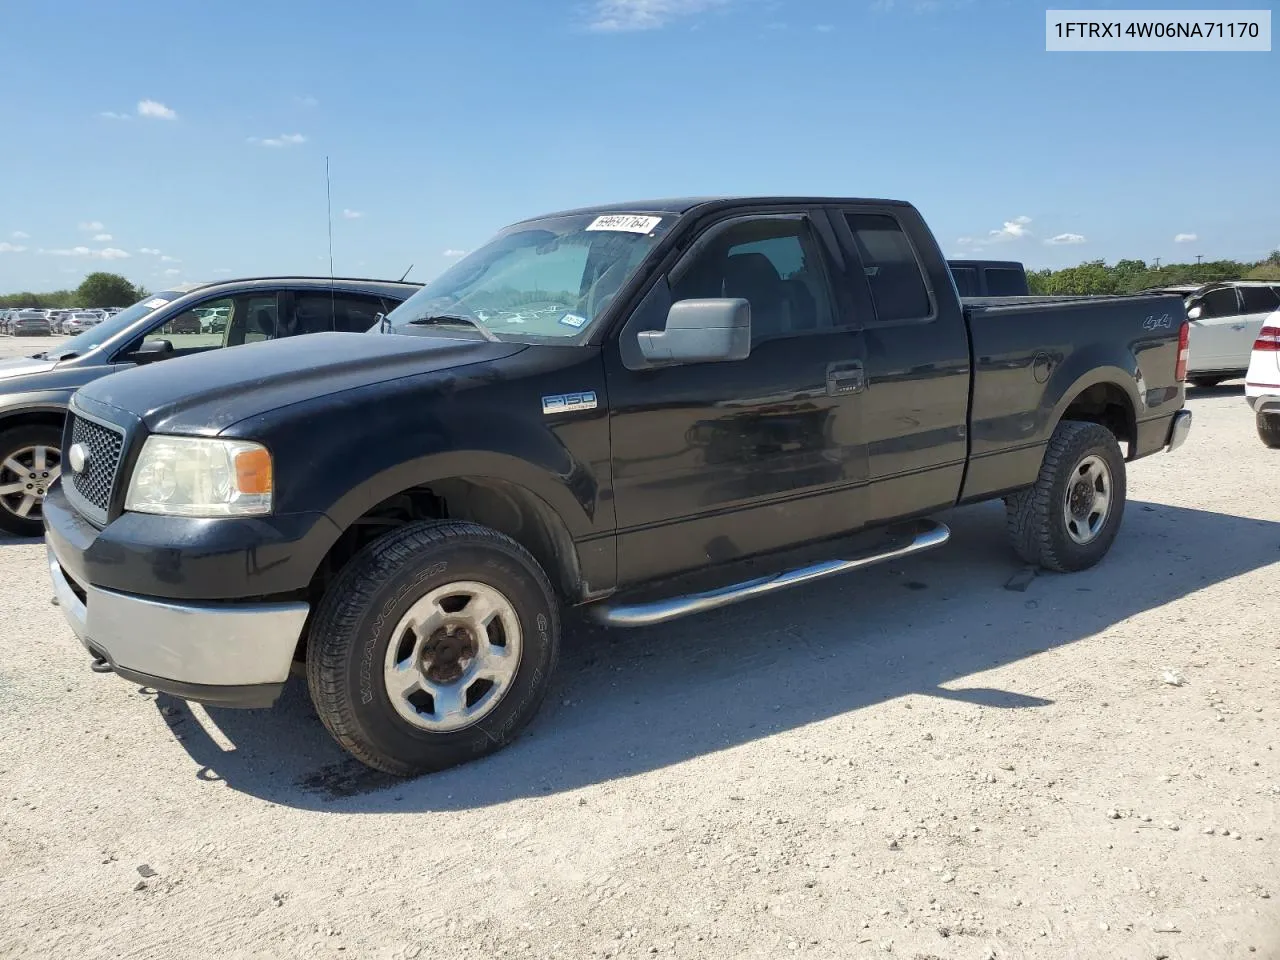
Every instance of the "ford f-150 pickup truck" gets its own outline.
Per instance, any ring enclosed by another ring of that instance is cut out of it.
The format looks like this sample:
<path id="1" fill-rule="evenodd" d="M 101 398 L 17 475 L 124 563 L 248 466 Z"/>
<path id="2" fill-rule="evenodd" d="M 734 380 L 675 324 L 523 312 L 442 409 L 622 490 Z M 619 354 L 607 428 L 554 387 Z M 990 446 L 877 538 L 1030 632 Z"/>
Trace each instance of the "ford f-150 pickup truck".
<path id="1" fill-rule="evenodd" d="M 63 443 L 67 468 L 44 502 L 48 560 L 57 602 L 98 670 L 206 704 L 252 707 L 273 704 L 295 663 L 303 664 L 316 710 L 336 740 L 363 763 L 399 775 L 435 770 L 499 748 L 538 711 L 557 659 L 562 608 L 579 605 L 610 626 L 654 624 L 944 544 L 949 531 L 930 515 L 959 504 L 1003 497 L 1013 550 L 1025 562 L 1060 572 L 1087 568 L 1105 556 L 1122 522 L 1128 461 L 1179 446 L 1191 425 L 1183 405 L 1187 323 L 1179 296 L 961 302 L 938 246 L 913 206 L 891 201 L 820 198 L 675 199 L 577 210 L 516 222 L 362 333 L 321 333 L 289 343 L 263 342 L 132 369 L 91 383 L 73 395 Z"/>

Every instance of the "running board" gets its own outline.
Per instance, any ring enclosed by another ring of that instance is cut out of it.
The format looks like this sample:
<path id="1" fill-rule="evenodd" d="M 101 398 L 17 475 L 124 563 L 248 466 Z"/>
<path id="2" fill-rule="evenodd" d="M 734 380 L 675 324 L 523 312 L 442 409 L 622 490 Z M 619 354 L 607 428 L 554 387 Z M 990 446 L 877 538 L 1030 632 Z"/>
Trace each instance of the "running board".
<path id="1" fill-rule="evenodd" d="M 629 605 L 612 606 L 603 603 L 591 606 L 591 615 L 602 625 L 617 627 L 634 627 L 658 624 L 690 615 L 708 611 L 798 585 L 901 558 L 941 546 L 950 539 L 950 529 L 940 522 L 929 520 L 921 522 L 912 540 L 899 547 L 850 559 L 826 561 L 700 593 Z"/>

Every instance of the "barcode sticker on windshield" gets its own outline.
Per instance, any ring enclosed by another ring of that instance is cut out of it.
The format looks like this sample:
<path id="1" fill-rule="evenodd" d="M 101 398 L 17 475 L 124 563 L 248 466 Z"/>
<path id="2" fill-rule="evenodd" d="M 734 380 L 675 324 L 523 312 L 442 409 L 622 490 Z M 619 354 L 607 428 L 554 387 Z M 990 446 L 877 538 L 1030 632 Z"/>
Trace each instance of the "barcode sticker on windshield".
<path id="1" fill-rule="evenodd" d="M 147 302 L 145 306 L 152 309 L 156 309 L 167 304 L 170 301 L 160 298 L 156 298 Z"/>
<path id="2" fill-rule="evenodd" d="M 653 231 L 662 221 L 662 217 L 621 214 L 599 216 L 585 229 L 589 231 L 615 231 L 647 234 Z"/>

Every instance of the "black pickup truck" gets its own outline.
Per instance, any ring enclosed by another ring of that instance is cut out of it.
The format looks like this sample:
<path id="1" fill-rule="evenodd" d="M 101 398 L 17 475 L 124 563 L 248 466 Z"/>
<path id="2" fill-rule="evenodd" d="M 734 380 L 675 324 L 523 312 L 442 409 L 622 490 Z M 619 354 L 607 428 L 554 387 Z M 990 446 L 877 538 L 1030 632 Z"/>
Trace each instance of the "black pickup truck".
<path id="1" fill-rule="evenodd" d="M 1179 296 L 960 303 L 940 250 L 918 213 L 906 203 L 846 198 L 671 200 L 574 210 L 513 224 L 361 334 L 321 333 L 291 343 L 263 342 L 131 370 L 93 382 L 73 396 L 64 441 L 68 467 L 44 504 L 49 566 L 58 603 L 100 671 L 211 705 L 269 706 L 300 660 L 318 713 L 339 744 L 368 765 L 401 775 L 442 768 L 503 746 L 535 715 L 556 664 L 562 608 L 581 605 L 606 625 L 653 624 L 943 544 L 949 531 L 929 515 L 957 504 L 1004 497 L 1013 549 L 1026 562 L 1062 572 L 1087 568 L 1105 556 L 1122 522 L 1128 461 L 1180 445 L 1191 425 L 1183 406 L 1187 324 Z"/>

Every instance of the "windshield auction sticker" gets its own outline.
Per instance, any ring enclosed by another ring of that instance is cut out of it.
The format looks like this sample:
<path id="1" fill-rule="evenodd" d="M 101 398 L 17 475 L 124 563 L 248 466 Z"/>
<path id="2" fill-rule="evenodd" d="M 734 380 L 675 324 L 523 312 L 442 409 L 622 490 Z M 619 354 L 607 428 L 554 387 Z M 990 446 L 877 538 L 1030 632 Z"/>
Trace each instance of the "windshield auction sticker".
<path id="1" fill-rule="evenodd" d="M 662 217 L 623 214 L 599 216 L 585 229 L 589 231 L 615 231 L 647 234 L 653 231 L 661 222 Z"/>
<path id="2" fill-rule="evenodd" d="M 1272 51 L 1270 10 L 1054 10 L 1046 10 L 1046 50 L 1052 52 L 1268 52 Z"/>

